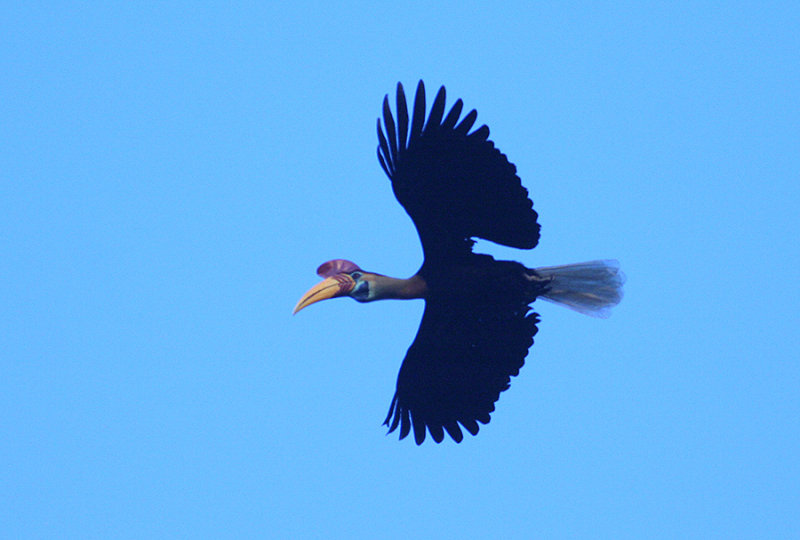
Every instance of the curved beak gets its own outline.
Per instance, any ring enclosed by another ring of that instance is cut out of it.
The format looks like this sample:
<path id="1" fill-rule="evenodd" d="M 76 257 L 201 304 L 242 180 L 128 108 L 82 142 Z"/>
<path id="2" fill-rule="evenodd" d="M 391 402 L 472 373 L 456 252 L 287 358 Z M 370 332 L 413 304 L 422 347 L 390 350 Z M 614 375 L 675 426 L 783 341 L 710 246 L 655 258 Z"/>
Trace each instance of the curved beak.
<path id="1" fill-rule="evenodd" d="M 355 287 L 355 281 L 347 274 L 342 273 L 327 278 L 313 287 L 304 294 L 293 310 L 293 314 L 295 314 L 307 306 L 319 301 L 346 295 Z"/>

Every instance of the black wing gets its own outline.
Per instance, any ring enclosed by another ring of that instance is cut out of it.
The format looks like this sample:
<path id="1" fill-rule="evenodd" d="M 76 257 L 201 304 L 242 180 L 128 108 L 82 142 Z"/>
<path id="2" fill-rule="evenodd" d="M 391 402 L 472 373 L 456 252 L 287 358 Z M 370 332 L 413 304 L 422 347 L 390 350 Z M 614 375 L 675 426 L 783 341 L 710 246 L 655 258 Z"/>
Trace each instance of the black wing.
<path id="1" fill-rule="evenodd" d="M 391 432 L 399 427 L 401 440 L 413 429 L 416 443 L 422 444 L 427 429 L 436 442 L 442 441 L 445 430 L 457 442 L 462 441 L 461 425 L 474 436 L 479 430 L 478 422 L 487 424 L 500 393 L 509 387 L 510 377 L 518 375 L 536 332 L 537 314 L 529 311 L 526 300 L 520 295 L 492 295 L 453 298 L 449 295 L 427 298 L 422 321 L 416 337 L 408 351 L 399 373 L 396 390 L 385 422 Z"/>
<path id="2" fill-rule="evenodd" d="M 378 119 L 378 158 L 384 170 L 391 180 L 395 195 L 413 220 L 420 236 L 426 260 L 462 254 L 471 247 L 470 237 L 477 237 L 515 248 L 528 249 L 535 247 L 539 238 L 539 225 L 526 189 L 522 186 L 514 165 L 488 140 L 489 130 L 485 125 L 470 132 L 478 114 L 473 109 L 459 122 L 463 104 L 459 98 L 445 117 L 445 88 L 441 87 L 437 94 L 426 123 L 425 89 L 421 80 L 416 91 L 413 115 L 409 132 L 409 117 L 402 85 L 397 86 L 397 125 L 392 116 L 387 96 L 383 103 L 384 132 Z"/>

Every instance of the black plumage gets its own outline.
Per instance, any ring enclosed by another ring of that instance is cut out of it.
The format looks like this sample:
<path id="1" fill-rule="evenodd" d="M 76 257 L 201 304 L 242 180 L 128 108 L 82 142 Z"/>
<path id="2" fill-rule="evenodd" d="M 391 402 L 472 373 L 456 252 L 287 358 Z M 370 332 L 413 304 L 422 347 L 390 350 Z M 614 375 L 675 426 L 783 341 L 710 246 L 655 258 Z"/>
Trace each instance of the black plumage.
<path id="1" fill-rule="evenodd" d="M 456 126 L 463 104 L 459 98 L 442 122 L 445 105 L 445 90 L 442 86 L 436 96 L 428 119 L 425 123 L 425 86 L 420 82 L 417 89 L 410 133 L 408 137 L 408 116 L 403 86 L 398 84 L 397 95 L 398 122 L 396 128 L 386 96 L 383 103 L 383 113 L 386 136 L 378 120 L 378 158 L 384 170 L 391 180 L 394 193 L 414 222 L 420 237 L 426 263 L 469 252 L 472 244 L 469 238 L 477 237 L 514 248 L 531 249 L 538 243 L 540 228 L 527 191 L 516 174 L 516 167 L 488 140 L 489 128 L 484 125 L 470 133 L 478 113 L 473 109 Z"/>
<path id="2" fill-rule="evenodd" d="M 384 299 L 424 299 L 426 304 L 419 330 L 402 363 L 394 397 L 385 421 L 390 433 L 399 428 L 401 440 L 413 430 L 416 443 L 421 444 L 428 434 L 439 443 L 447 432 L 457 443 L 463 439 L 462 428 L 475 435 L 481 425 L 489 422 L 497 400 L 521 369 L 537 331 L 538 315 L 530 310 L 530 303 L 540 297 L 586 314 L 603 317 L 621 300 L 624 277 L 615 261 L 598 261 L 533 269 L 512 261 L 496 261 L 492 256 L 473 253 L 474 237 L 516 248 L 531 249 L 537 245 L 540 231 L 537 215 L 513 164 L 488 140 L 489 129 L 484 125 L 472 130 L 478 115 L 473 109 L 461 118 L 463 103 L 459 99 L 445 115 L 445 88 L 440 88 L 426 117 L 425 88 L 420 80 L 410 117 L 402 85 L 397 85 L 396 122 L 387 97 L 383 101 L 383 124 L 378 120 L 378 160 L 392 183 L 393 191 L 414 222 L 423 247 L 424 261 L 417 274 L 405 280 L 365 271 L 351 261 L 336 259 L 322 264 L 316 272 L 324 279 L 302 297 L 293 312 L 321 300 L 348 295 L 361 303 Z"/>
<path id="3" fill-rule="evenodd" d="M 413 429 L 418 445 L 425 439 L 425 427 L 438 443 L 446 430 L 457 443 L 463 437 L 459 425 L 474 435 L 478 432 L 478 422 L 487 424 L 500 393 L 509 387 L 510 377 L 518 374 L 536 332 L 537 315 L 529 311 L 529 305 L 543 289 L 545 284 L 525 278 L 535 273 L 517 262 L 501 261 L 471 252 L 473 236 L 516 248 L 532 249 L 540 239 L 537 215 L 512 163 L 488 139 L 489 131 L 486 125 L 470 132 L 478 114 L 473 110 L 457 123 L 464 103 L 458 99 L 445 118 L 445 88 L 440 88 L 425 123 L 425 92 L 423 82 L 418 83 L 410 132 L 403 85 L 397 85 L 397 126 L 393 119 L 387 97 L 383 104 L 384 133 L 378 120 L 378 156 L 382 167 L 392 181 L 393 191 L 416 225 L 424 250 L 424 262 L 419 272 L 429 287 L 420 329 L 403 362 L 386 423 L 392 431 L 399 427 L 401 439 Z"/>

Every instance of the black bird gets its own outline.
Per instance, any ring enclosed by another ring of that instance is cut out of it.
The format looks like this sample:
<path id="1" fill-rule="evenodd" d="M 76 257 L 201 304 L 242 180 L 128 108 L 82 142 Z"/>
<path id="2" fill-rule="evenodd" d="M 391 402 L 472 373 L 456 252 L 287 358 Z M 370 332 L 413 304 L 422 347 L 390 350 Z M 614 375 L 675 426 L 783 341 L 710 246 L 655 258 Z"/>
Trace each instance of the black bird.
<path id="1" fill-rule="evenodd" d="M 437 443 L 443 440 L 445 431 L 458 443 L 463 439 L 462 427 L 475 436 L 481 423 L 487 425 L 500 393 L 509 387 L 510 377 L 518 374 L 537 331 L 538 315 L 528 306 L 539 297 L 590 315 L 604 317 L 621 300 L 624 277 L 615 261 L 600 261 L 532 269 L 514 261 L 501 261 L 472 251 L 475 237 L 518 249 L 532 249 L 538 244 L 540 229 L 536 214 L 513 164 L 488 140 L 489 128 L 484 125 L 470 132 L 478 114 L 473 110 L 460 119 L 463 103 L 459 98 L 445 116 L 445 87 L 439 88 L 426 122 L 425 88 L 421 80 L 417 88 L 411 122 L 402 85 L 397 85 L 396 124 L 386 96 L 383 102 L 383 127 L 378 119 L 378 160 L 391 182 L 396 197 L 414 221 L 423 247 L 424 261 L 417 274 L 405 280 L 364 271 L 352 262 L 340 259 L 323 263 L 316 272 L 325 279 L 302 296 L 293 312 L 324 299 L 348 295 L 361 303 L 382 299 L 425 299 L 425 308 L 419 330 L 401 366 L 395 394 L 385 421 L 390 433 L 399 427 L 401 440 L 413 429 L 417 445 L 425 441 L 426 429 Z"/>

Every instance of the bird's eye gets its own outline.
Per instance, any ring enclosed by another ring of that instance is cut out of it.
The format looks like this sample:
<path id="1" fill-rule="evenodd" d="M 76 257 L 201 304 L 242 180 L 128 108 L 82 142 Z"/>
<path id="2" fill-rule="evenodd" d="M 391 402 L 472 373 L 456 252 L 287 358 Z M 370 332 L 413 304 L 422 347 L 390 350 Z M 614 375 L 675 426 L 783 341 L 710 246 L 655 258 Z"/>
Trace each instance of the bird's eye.
<path id="1" fill-rule="evenodd" d="M 355 271 L 350 274 L 350 276 L 355 280 L 357 280 L 361 278 L 362 277 L 362 273 L 358 271 Z"/>

